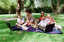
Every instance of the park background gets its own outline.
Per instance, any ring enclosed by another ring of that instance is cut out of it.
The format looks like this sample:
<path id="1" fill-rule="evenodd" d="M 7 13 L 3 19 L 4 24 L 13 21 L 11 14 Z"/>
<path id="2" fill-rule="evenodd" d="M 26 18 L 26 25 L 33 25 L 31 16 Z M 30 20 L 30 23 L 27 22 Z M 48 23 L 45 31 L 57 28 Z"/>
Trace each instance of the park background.
<path id="1" fill-rule="evenodd" d="M 26 15 L 26 11 L 25 13 L 26 9 L 31 9 L 32 13 L 34 16 L 34 18 L 40 18 L 40 12 L 43 11 L 45 12 L 45 16 L 48 14 L 52 14 L 50 15 L 54 16 L 54 18 L 57 24 L 62 26 L 64 28 L 64 0 L 0 0 L 0 42 L 64 42 L 64 34 L 50 34 L 42 33 L 29 32 L 25 31 L 12 31 L 7 27 L 6 22 L 7 21 L 8 21 L 12 24 L 10 25 L 15 25 L 15 24 L 17 20 L 16 19 L 17 15 L 21 14 L 23 17 Z M 61 30 L 63 33 L 64 33 L 64 29 Z"/>

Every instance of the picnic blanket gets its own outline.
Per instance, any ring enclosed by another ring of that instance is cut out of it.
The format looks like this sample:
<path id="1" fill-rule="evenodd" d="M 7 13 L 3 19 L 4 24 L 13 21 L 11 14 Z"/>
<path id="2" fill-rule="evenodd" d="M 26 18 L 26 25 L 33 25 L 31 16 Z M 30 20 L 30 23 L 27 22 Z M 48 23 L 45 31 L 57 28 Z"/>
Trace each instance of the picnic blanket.
<path id="1" fill-rule="evenodd" d="M 60 31 L 62 30 L 58 30 L 56 29 L 52 31 L 48 32 L 44 32 L 38 29 L 34 29 L 32 26 L 28 26 L 29 29 L 27 30 L 23 30 L 21 26 L 20 30 L 23 31 L 34 32 L 39 32 L 43 33 L 54 34 L 64 34 Z M 16 25 L 15 28 L 17 28 Z"/>

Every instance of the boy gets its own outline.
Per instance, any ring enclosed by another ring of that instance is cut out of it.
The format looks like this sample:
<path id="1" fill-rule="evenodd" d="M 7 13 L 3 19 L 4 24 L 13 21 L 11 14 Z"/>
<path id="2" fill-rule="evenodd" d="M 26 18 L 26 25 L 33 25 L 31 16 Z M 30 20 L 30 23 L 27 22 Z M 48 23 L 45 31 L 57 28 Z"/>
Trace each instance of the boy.
<path id="1" fill-rule="evenodd" d="M 43 16 L 44 18 L 45 16 L 43 10 L 41 13 L 41 17 L 37 20 L 41 21 Z"/>
<path id="2" fill-rule="evenodd" d="M 24 24 L 24 18 L 20 15 L 18 15 L 17 21 L 16 25 L 20 27 L 21 27 L 22 24 Z"/>

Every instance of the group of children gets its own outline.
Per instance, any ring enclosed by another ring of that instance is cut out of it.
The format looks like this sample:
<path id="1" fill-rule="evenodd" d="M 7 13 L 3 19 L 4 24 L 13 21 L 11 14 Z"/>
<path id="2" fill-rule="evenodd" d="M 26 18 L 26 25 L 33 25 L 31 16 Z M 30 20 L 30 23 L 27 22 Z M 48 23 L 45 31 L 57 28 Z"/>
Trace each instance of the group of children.
<path id="1" fill-rule="evenodd" d="M 26 14 L 25 18 L 20 15 L 18 15 L 17 21 L 16 25 L 20 27 L 23 27 L 23 29 L 27 29 L 29 28 L 26 26 L 31 26 L 36 29 L 38 29 L 38 26 L 42 28 L 45 27 L 46 27 L 46 25 L 53 23 L 55 23 L 55 26 L 53 26 L 57 28 L 55 29 L 61 29 L 63 28 L 59 25 L 57 25 L 54 19 L 54 17 L 49 14 L 46 15 L 48 16 L 45 16 L 43 10 L 41 13 L 41 17 L 39 19 L 35 19 L 31 13 L 31 10 L 26 10 Z M 26 23 L 25 21 L 26 18 Z M 39 22 L 39 23 L 38 24 L 38 22 Z"/>

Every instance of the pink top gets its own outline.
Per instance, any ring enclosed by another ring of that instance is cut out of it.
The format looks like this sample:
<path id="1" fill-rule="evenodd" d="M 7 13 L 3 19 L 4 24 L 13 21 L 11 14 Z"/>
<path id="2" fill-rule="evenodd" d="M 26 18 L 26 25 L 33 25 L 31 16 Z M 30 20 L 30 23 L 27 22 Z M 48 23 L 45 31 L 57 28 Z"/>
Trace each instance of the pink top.
<path id="1" fill-rule="evenodd" d="M 50 20 L 49 24 L 52 24 L 50 23 L 55 22 L 55 20 L 51 20 L 50 18 L 49 22 Z"/>

